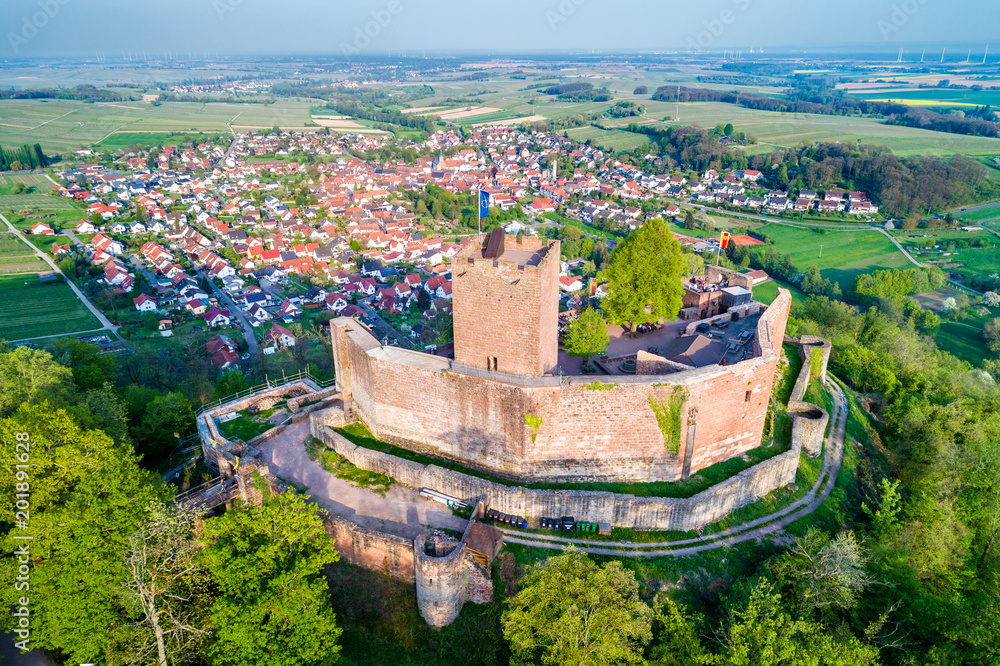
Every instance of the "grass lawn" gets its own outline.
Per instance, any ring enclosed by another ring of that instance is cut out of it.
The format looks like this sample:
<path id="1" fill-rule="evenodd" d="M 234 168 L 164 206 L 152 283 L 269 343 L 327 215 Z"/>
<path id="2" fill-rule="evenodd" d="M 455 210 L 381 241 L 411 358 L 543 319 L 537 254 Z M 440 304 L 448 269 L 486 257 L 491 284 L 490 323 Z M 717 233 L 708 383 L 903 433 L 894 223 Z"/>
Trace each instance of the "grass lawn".
<path id="1" fill-rule="evenodd" d="M 36 275 L 23 276 L 0 276 L 0 339 L 12 340 L 93 330 L 101 328 L 101 324 L 76 296 L 65 282 L 40 283 Z"/>
<path id="2" fill-rule="evenodd" d="M 805 303 L 808 296 L 793 286 L 772 279 L 753 288 L 753 299 L 765 305 L 770 305 L 777 297 L 778 289 L 783 288 L 789 290 L 791 294 L 793 304 L 801 305 Z"/>
<path id="3" fill-rule="evenodd" d="M 232 420 L 217 423 L 221 434 L 228 439 L 237 439 L 247 442 L 275 427 L 267 419 L 266 412 L 261 412 L 257 414 L 251 414 L 245 411 L 241 411 L 239 416 Z"/>
<path id="4" fill-rule="evenodd" d="M 820 268 L 824 277 L 837 281 L 845 292 L 851 288 L 856 275 L 883 269 L 912 267 L 911 263 L 899 252 L 888 238 L 875 231 L 849 230 L 831 230 L 827 231 L 784 226 L 777 224 L 768 224 L 759 229 L 770 237 L 778 253 L 791 255 L 792 263 L 803 273 L 812 265 Z"/>
<path id="5" fill-rule="evenodd" d="M 1000 203 L 982 209 L 968 212 L 954 211 L 953 213 L 954 217 L 968 222 L 973 223 L 1000 217 Z"/>
<path id="6" fill-rule="evenodd" d="M 984 360 L 997 357 L 986 346 L 981 336 L 983 327 L 961 322 L 954 322 L 944 321 L 934 337 L 939 348 L 962 360 L 966 361 L 976 367 L 982 367 Z"/>

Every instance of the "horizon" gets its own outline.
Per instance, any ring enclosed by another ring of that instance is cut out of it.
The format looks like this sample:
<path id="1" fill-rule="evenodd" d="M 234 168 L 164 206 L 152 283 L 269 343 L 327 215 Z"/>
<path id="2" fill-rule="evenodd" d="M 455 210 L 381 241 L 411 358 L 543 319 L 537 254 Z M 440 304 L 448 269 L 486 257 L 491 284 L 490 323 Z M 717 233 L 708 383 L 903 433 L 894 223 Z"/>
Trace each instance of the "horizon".
<path id="1" fill-rule="evenodd" d="M 857 0 L 834 5 L 776 0 L 765 7 L 750 0 L 724 0 L 705 7 L 659 5 L 646 0 L 615 4 L 613 13 L 599 11 L 606 7 L 590 0 L 563 0 L 535 4 L 522 0 L 508 3 L 504 11 L 469 10 L 466 6 L 446 0 L 430 12 L 405 0 L 371 0 L 342 7 L 311 0 L 293 0 L 278 11 L 258 0 L 214 0 L 210 3 L 179 0 L 168 6 L 146 5 L 139 10 L 122 0 L 96 0 L 85 5 L 67 0 L 10 0 L 0 11 L 7 29 L 0 51 L 2 61 L 51 57 L 93 57 L 128 60 L 128 54 L 171 54 L 175 60 L 233 57 L 320 57 L 425 51 L 440 54 L 511 54 L 588 52 L 680 52 L 698 54 L 753 48 L 805 54 L 864 50 L 891 53 L 899 48 L 948 47 L 981 51 L 992 38 L 992 26 L 1000 20 L 1000 6 L 979 1 L 962 3 L 966 12 L 920 0 L 908 0 L 879 7 Z M 822 33 L 805 39 L 792 37 L 822 25 Z M 971 31 L 963 22 L 969 11 L 980 17 Z"/>

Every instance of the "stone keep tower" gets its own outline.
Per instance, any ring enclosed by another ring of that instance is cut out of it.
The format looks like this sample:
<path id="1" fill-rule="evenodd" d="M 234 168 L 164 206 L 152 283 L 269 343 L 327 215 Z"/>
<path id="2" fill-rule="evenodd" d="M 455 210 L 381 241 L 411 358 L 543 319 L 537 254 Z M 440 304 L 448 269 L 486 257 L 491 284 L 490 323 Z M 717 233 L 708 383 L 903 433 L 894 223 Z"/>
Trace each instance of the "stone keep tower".
<path id="1" fill-rule="evenodd" d="M 455 257 L 452 265 L 455 363 L 471 367 L 522 376 L 539 376 L 556 371 L 558 355 L 559 242 L 536 238 L 504 235 L 502 228 L 495 228 L 482 245 L 474 241 Z"/>

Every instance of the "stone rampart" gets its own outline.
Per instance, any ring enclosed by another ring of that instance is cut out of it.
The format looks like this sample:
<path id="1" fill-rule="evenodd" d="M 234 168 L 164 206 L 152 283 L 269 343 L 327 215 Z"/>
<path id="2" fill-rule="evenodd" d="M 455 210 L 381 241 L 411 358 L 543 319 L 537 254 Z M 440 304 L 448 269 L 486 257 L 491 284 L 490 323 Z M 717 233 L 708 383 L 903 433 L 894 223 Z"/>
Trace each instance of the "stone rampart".
<path id="1" fill-rule="evenodd" d="M 354 411 L 379 439 L 515 482 L 674 481 L 760 446 L 791 297 L 784 289 L 772 305 L 761 315 L 753 343 L 754 358 L 727 366 L 710 366 L 667 374 L 603 377 L 521 377 L 516 379 L 470 372 L 441 358 L 380 345 L 362 325 L 345 317 L 331 322 L 338 385 Z M 677 411 L 664 421 L 664 404 Z"/>
<path id="2" fill-rule="evenodd" d="M 713 522 L 738 509 L 762 498 L 774 490 L 794 481 L 800 451 L 795 447 L 758 464 L 690 498 L 636 497 L 632 495 L 603 492 L 567 490 L 541 490 L 501 484 L 433 465 L 426 465 L 356 445 L 326 426 L 320 438 L 332 449 L 359 468 L 379 472 L 413 488 L 428 488 L 465 500 L 482 496 L 486 507 L 532 519 L 570 515 L 582 521 L 610 523 L 614 526 L 643 530 L 688 531 Z"/>

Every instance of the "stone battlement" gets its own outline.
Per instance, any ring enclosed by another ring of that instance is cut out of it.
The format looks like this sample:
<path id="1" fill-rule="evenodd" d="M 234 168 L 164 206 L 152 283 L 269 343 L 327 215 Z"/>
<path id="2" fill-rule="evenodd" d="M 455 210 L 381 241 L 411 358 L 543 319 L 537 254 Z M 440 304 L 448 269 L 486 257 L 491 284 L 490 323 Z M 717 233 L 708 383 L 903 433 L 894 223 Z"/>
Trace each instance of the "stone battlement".
<path id="1" fill-rule="evenodd" d="M 751 359 L 725 366 L 708 366 L 661 375 L 552 377 L 528 373 L 471 369 L 456 356 L 456 365 L 429 355 L 383 347 L 360 324 L 343 317 L 331 322 L 338 389 L 351 400 L 353 410 L 378 438 L 406 448 L 456 462 L 515 482 L 558 481 L 679 481 L 697 471 L 760 446 L 791 299 L 783 289 L 776 300 L 759 316 Z M 461 331 L 456 309 L 456 337 Z"/>

